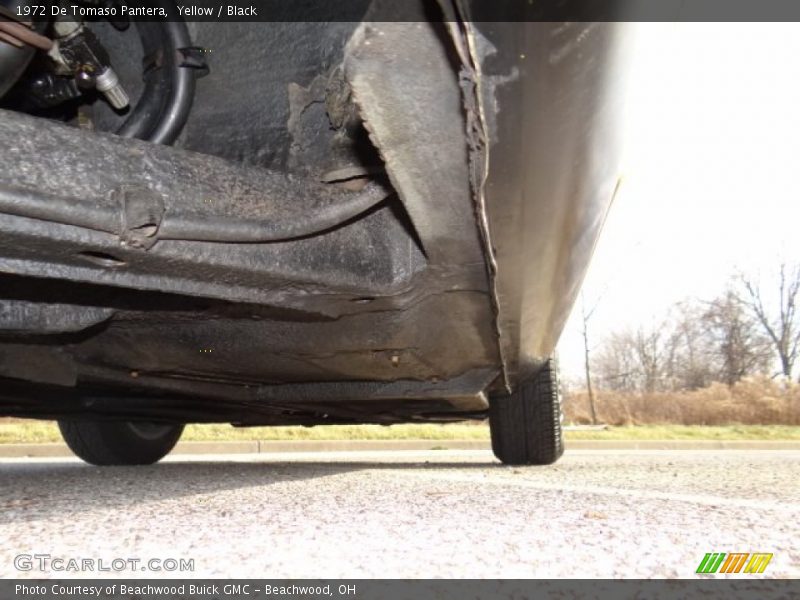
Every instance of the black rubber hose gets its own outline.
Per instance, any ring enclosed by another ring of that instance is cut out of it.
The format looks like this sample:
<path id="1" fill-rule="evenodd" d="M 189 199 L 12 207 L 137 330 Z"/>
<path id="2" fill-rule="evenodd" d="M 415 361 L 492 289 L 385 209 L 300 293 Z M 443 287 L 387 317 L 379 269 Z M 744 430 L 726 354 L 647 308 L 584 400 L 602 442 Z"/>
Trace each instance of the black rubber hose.
<path id="1" fill-rule="evenodd" d="M 171 81 L 172 85 L 166 107 L 156 128 L 148 138 L 152 143 L 171 144 L 178 137 L 189 116 L 195 92 L 195 74 L 192 69 L 182 66 L 183 60 L 179 53 L 180 49 L 190 47 L 191 41 L 187 27 L 184 21 L 176 22 L 171 21 L 163 24 L 173 50 L 171 70 L 172 74 Z"/>
<path id="2" fill-rule="evenodd" d="M 141 95 L 129 116 L 116 132 L 121 137 L 148 140 L 150 135 L 155 129 L 164 110 L 171 89 L 170 76 L 172 72 L 170 65 L 166 64 L 172 51 L 163 30 L 163 24 L 159 22 L 137 22 L 136 25 L 145 59 L 154 62 L 149 66 L 145 65 L 145 71 L 143 75 L 144 85 Z"/>
<path id="3" fill-rule="evenodd" d="M 195 74 L 193 69 L 182 66 L 183 60 L 179 50 L 191 46 L 191 41 L 186 24 L 182 21 L 136 23 L 145 58 L 153 62 L 144 75 L 145 85 L 139 100 L 130 115 L 116 133 L 122 137 L 135 138 L 161 144 L 171 144 L 179 135 L 189 116 L 195 92 Z M 167 14 L 175 14 L 173 10 Z"/>
<path id="4" fill-rule="evenodd" d="M 278 220 L 252 220 L 204 215 L 165 215 L 155 237 L 159 239 L 236 243 L 262 243 L 283 241 L 320 233 L 357 217 L 390 196 L 391 190 L 382 183 L 373 182 L 360 192 L 343 193 L 327 200 L 325 205 L 306 211 L 302 219 L 296 215 Z M 121 210 L 113 208 L 98 208 L 95 203 L 80 199 L 44 194 L 20 188 L 0 187 L 0 213 L 58 223 L 113 234 L 121 234 Z"/>

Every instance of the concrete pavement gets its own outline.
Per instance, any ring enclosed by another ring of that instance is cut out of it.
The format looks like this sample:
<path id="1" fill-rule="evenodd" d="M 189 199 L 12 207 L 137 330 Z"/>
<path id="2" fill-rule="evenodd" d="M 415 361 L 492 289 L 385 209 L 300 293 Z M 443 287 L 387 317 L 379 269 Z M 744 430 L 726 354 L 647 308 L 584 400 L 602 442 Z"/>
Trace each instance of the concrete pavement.
<path id="1" fill-rule="evenodd" d="M 13 565 L 20 554 L 112 561 L 116 558 L 193 560 L 193 572 L 119 571 L 122 577 L 692 577 L 705 552 L 770 552 L 775 555 L 764 576 L 800 577 L 800 493 L 800 451 L 584 451 L 571 449 L 559 463 L 550 467 L 510 468 L 498 465 L 487 450 L 304 453 L 177 456 L 151 467 L 93 468 L 72 459 L 1 459 L 0 469 L 0 577 L 89 577 L 97 573 L 44 570 L 18 571 Z"/>

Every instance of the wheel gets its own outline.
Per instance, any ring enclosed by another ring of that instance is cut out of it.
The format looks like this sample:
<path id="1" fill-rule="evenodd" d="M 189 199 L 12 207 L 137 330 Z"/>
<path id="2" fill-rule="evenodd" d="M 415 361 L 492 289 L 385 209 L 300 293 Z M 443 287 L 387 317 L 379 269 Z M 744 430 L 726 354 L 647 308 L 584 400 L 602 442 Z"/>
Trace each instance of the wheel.
<path id="1" fill-rule="evenodd" d="M 184 426 L 180 424 L 170 424 L 143 422 L 105 421 L 82 421 L 60 420 L 58 424 L 63 438 L 69 447 L 78 457 L 91 464 L 100 466 L 119 465 L 145 465 L 157 462 L 171 451 L 180 437 Z"/>
<path id="2" fill-rule="evenodd" d="M 558 387 L 557 366 L 554 360 L 550 359 L 532 378 L 522 383 L 516 391 L 509 396 L 497 397 L 490 399 L 489 419 L 493 454 L 503 463 L 511 465 L 544 465 L 554 463 L 563 453 L 560 395 Z"/>

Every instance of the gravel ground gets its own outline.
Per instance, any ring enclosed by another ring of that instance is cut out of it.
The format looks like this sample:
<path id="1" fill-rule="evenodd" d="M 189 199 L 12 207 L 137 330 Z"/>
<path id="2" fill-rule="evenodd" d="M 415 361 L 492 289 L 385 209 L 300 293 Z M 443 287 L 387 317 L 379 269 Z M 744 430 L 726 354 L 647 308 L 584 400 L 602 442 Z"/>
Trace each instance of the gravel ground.
<path id="1" fill-rule="evenodd" d="M 93 575 L 52 570 L 20 572 L 13 567 L 18 554 L 48 554 L 52 557 L 102 559 L 107 565 L 115 558 L 195 559 L 193 573 L 121 571 L 123 577 L 254 577 L 258 578 L 467 577 L 690 577 L 706 552 L 774 552 L 765 577 L 800 577 L 800 451 L 571 451 L 555 466 L 535 468 L 501 468 L 486 451 L 409 451 L 393 452 L 173 457 L 154 467 L 97 469 L 70 459 L 0 459 L 0 577 L 68 577 Z"/>

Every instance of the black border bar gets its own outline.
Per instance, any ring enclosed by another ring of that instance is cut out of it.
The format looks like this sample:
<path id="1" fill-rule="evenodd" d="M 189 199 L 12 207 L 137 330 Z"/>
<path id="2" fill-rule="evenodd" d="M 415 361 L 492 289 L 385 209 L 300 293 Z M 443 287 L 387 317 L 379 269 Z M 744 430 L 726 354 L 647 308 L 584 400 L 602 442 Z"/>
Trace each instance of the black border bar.
<path id="1" fill-rule="evenodd" d="M 631 22 L 751 22 L 800 21 L 800 3 L 796 0 L 423 0 L 433 4 L 438 3 L 452 9 L 457 6 L 459 10 L 429 11 L 435 20 L 437 11 L 443 21 L 446 14 L 461 16 L 473 21 L 498 22 L 626 21 Z M 174 0 L 118 0 L 114 2 L 100 3 L 83 0 L 67 0 L 68 13 L 77 10 L 70 7 L 114 6 L 117 13 L 112 16 L 132 21 L 171 21 L 183 19 L 188 22 L 281 22 L 361 21 L 371 4 L 372 0 Z M 409 21 L 408 5 L 420 0 L 395 0 L 391 2 L 379 2 L 382 10 L 373 11 L 371 20 L 394 21 Z M 62 2 L 55 0 L 39 0 L 32 3 L 40 15 L 52 16 Z"/>
<path id="2" fill-rule="evenodd" d="M 800 594 L 800 580 L 780 580 L 743 576 L 735 578 L 718 578 L 663 580 L 370 580 L 306 580 L 234 579 L 135 580 L 125 579 L 0 580 L 0 597 L 4 600 L 86 600 L 93 598 L 116 600 L 349 600 L 478 600 L 496 598 L 512 600 L 536 599 L 592 598 L 614 600 L 653 598 L 664 600 L 694 598 L 735 600 L 795 598 Z"/>

